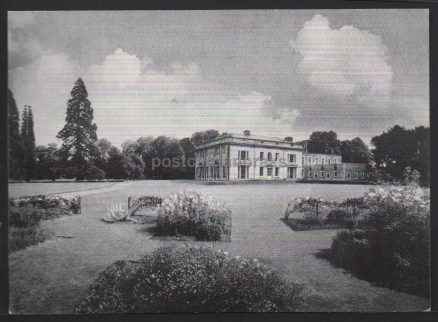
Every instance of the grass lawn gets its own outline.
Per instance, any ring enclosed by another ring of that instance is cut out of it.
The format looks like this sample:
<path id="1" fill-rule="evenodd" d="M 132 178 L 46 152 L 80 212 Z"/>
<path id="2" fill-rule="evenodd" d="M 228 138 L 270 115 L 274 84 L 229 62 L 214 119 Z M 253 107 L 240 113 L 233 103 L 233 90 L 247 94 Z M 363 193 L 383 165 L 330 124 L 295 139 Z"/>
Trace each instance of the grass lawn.
<path id="1" fill-rule="evenodd" d="M 232 229 L 231 242 L 197 242 L 238 255 L 256 258 L 272 266 L 288 280 L 306 284 L 306 304 L 302 311 L 402 311 L 423 310 L 429 307 L 428 301 L 417 297 L 374 286 L 349 275 L 342 269 L 334 267 L 328 262 L 315 256 L 320 250 L 328 248 L 337 230 L 293 231 L 281 221 L 289 199 L 309 196 L 339 201 L 343 199 L 362 195 L 369 187 L 361 185 L 290 184 L 206 185 L 181 180 L 177 181 L 139 181 L 119 183 L 102 183 L 112 185 L 82 192 L 82 215 L 65 217 L 42 223 L 42 228 L 47 228 L 55 234 L 52 239 L 10 254 L 10 299 L 11 311 L 15 313 L 71 313 L 76 303 L 83 298 L 91 282 L 108 266 L 116 260 L 126 259 L 134 261 L 169 241 L 155 238 L 141 225 L 129 223 L 107 224 L 99 220 L 111 203 L 121 203 L 126 209 L 128 196 L 153 195 L 166 198 L 170 193 L 188 189 L 199 190 L 226 204 L 232 211 Z M 36 189 L 37 193 L 76 190 L 75 183 L 55 184 L 53 189 L 44 183 L 40 191 L 36 182 L 21 190 L 27 194 Z"/>

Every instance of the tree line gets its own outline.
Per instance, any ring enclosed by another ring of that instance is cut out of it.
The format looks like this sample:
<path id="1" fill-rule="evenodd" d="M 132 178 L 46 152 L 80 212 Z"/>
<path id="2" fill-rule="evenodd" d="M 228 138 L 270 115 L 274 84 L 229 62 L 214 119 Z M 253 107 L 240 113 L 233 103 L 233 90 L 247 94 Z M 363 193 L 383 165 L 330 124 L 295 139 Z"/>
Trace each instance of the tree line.
<path id="1" fill-rule="evenodd" d="M 104 138 L 97 139 L 97 126 L 93 121 L 93 111 L 84 82 L 79 78 L 74 85 L 68 102 L 64 127 L 59 131 L 57 138 L 63 141 L 60 148 L 54 143 L 43 146 L 35 146 L 34 125 L 32 107 L 24 106 L 20 128 L 19 113 L 12 92 L 8 89 L 9 145 L 9 177 L 15 180 L 49 179 L 66 178 L 80 180 L 121 179 L 155 179 L 194 178 L 194 164 L 186 161 L 194 159 L 194 151 L 196 147 L 210 141 L 220 135 L 219 131 L 212 129 L 196 132 L 190 137 L 179 139 L 166 136 L 150 137 L 141 137 L 136 140 L 130 140 L 123 142 L 120 149 Z M 373 165 L 384 180 L 393 180 L 402 179 L 407 167 L 419 172 L 422 183 L 428 185 L 430 177 L 429 170 L 430 153 L 429 142 L 430 129 L 422 126 L 410 130 L 397 125 L 372 139 L 372 150 L 358 137 L 351 140 L 340 141 L 334 131 L 314 131 L 306 141 L 296 142 L 305 145 L 308 152 L 341 155 L 344 162 L 355 162 Z M 183 165 L 153 166 L 152 159 L 166 159 L 181 160 Z"/>

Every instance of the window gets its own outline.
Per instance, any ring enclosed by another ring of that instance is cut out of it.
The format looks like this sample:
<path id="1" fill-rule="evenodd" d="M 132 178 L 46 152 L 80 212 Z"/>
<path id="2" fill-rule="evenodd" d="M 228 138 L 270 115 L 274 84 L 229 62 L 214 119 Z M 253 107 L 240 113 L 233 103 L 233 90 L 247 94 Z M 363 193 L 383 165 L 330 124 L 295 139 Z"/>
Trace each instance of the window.
<path id="1" fill-rule="evenodd" d="M 310 157 L 308 157 L 308 161 L 309 165 L 311 164 L 312 160 L 312 158 Z"/>
<path id="2" fill-rule="evenodd" d="M 279 155 L 279 153 L 275 153 L 275 161 L 278 161 Z"/>
<path id="3" fill-rule="evenodd" d="M 303 155 L 302 160 L 302 164 L 306 163 L 305 162 L 305 157 Z"/>
<path id="4" fill-rule="evenodd" d="M 347 179 L 350 179 L 351 178 L 351 174 L 349 173 L 347 173 Z"/>
<path id="5" fill-rule="evenodd" d="M 267 157 L 268 161 L 271 161 L 272 159 L 272 153 L 270 152 L 268 152 Z"/>
<path id="6" fill-rule="evenodd" d="M 239 178 L 241 179 L 245 179 L 246 177 L 246 171 L 247 167 L 245 166 L 240 166 L 238 167 L 239 173 Z"/>
<path id="7" fill-rule="evenodd" d="M 336 171 L 334 173 L 334 179 L 337 179 L 338 175 Z"/>
<path id="8" fill-rule="evenodd" d="M 323 157 L 322 159 L 322 163 L 324 166 L 325 163 L 325 159 Z"/>
<path id="9" fill-rule="evenodd" d="M 294 179 L 295 177 L 296 179 L 296 168 L 294 167 L 288 167 L 288 178 Z"/>
<path id="10" fill-rule="evenodd" d="M 365 178 L 365 174 L 363 173 L 361 173 L 361 178 L 364 179 Z"/>
<path id="11" fill-rule="evenodd" d="M 247 160 L 248 158 L 248 151 L 240 151 L 240 160 Z"/>
<path id="12" fill-rule="evenodd" d="M 260 167 L 259 171 L 259 175 L 262 176 L 264 175 L 264 167 Z"/>
<path id="13" fill-rule="evenodd" d="M 272 167 L 268 167 L 267 170 L 267 174 L 268 178 L 270 176 L 272 176 L 272 170 L 273 168 Z"/>
<path id="14" fill-rule="evenodd" d="M 315 160 L 315 163 L 318 164 L 319 163 L 319 159 L 318 156 Z"/>
<path id="15" fill-rule="evenodd" d="M 333 163 L 336 164 L 337 163 L 337 159 L 335 158 L 333 158 Z"/>
<path id="16" fill-rule="evenodd" d="M 226 172 L 226 168 L 227 167 L 223 166 L 223 178 L 225 179 L 227 176 Z"/>
<path id="17" fill-rule="evenodd" d="M 275 167 L 275 176 L 278 177 L 279 175 L 279 167 Z"/>
<path id="18" fill-rule="evenodd" d="M 294 154 L 289 154 L 289 162 L 294 163 L 296 162 L 296 155 Z"/>
<path id="19" fill-rule="evenodd" d="M 328 164 L 331 164 L 331 159 L 329 157 L 328 162 Z"/>
<path id="20" fill-rule="evenodd" d="M 358 177 L 358 173 L 354 173 L 354 179 L 357 179 Z"/>
<path id="21" fill-rule="evenodd" d="M 315 171 L 314 176 L 315 179 L 316 177 L 317 179 L 318 175 Z"/>
<path id="22" fill-rule="evenodd" d="M 260 161 L 263 161 L 264 159 L 264 152 L 260 152 Z"/>
<path id="23" fill-rule="evenodd" d="M 330 178 L 330 173 L 328 171 L 326 174 L 326 178 Z"/>
<path id="24" fill-rule="evenodd" d="M 322 180 L 324 177 L 324 173 L 325 172 L 321 171 L 321 176 Z"/>
<path id="25" fill-rule="evenodd" d="M 221 154 L 220 153 L 220 147 L 216 147 L 214 150 L 214 154 L 217 155 Z"/>

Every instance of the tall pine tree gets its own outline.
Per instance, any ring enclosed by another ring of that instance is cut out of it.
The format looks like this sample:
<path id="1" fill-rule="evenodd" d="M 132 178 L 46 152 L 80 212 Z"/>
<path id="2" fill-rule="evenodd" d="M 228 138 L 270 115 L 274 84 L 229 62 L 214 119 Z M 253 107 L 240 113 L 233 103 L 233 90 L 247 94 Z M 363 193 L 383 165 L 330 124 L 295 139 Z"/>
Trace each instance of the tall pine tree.
<path id="1" fill-rule="evenodd" d="M 7 97 L 8 111 L 9 133 L 9 145 L 8 149 L 9 157 L 9 178 L 19 180 L 23 178 L 23 169 L 24 147 L 22 138 L 20 134 L 19 123 L 19 113 L 12 91 L 8 88 Z"/>
<path id="2" fill-rule="evenodd" d="M 77 171 L 76 179 L 80 180 L 84 179 L 86 171 L 90 161 L 96 153 L 97 133 L 96 135 L 97 126 L 93 122 L 93 110 L 90 103 L 85 85 L 80 77 L 76 82 L 71 92 L 72 97 L 67 104 L 66 123 L 62 130 L 58 133 L 57 138 L 62 139 L 63 143 L 60 150 L 61 157 L 71 165 Z"/>
<path id="3" fill-rule="evenodd" d="M 36 162 L 35 159 L 35 143 L 34 126 L 33 115 L 31 106 L 25 106 L 23 111 L 22 124 L 21 134 L 24 145 L 25 150 L 24 167 L 24 178 L 28 181 L 34 178 Z"/>

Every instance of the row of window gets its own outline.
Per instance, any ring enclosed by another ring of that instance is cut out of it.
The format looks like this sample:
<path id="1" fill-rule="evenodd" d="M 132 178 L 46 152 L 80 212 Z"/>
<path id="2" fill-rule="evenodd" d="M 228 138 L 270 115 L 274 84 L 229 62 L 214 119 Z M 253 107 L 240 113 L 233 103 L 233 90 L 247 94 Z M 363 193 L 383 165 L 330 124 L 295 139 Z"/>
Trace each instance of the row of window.
<path id="1" fill-rule="evenodd" d="M 333 158 L 328 157 L 327 159 L 324 157 L 316 157 L 308 156 L 308 165 L 315 164 L 313 165 L 320 164 L 337 164 L 339 160 L 338 159 L 337 157 L 333 157 Z M 305 164 L 305 157 L 303 156 L 302 160 L 302 164 Z"/>
<path id="2" fill-rule="evenodd" d="M 219 167 L 221 166 L 215 166 L 213 167 L 201 167 L 197 168 L 197 177 L 201 179 L 226 179 L 227 177 L 227 167 L 225 166 Z M 222 173 L 221 175 L 221 171 L 222 169 Z"/>
<path id="3" fill-rule="evenodd" d="M 275 153 L 269 152 L 266 154 L 267 158 L 266 161 L 278 161 L 280 156 L 280 153 Z M 239 156 L 239 160 L 248 160 L 249 158 L 249 151 L 240 150 L 238 154 Z M 297 162 L 296 161 L 296 154 L 288 154 L 288 158 L 287 161 L 293 163 Z M 259 158 L 260 162 L 265 160 L 265 152 L 261 151 L 259 154 Z"/>
<path id="4" fill-rule="evenodd" d="M 323 172 L 325 171 L 317 172 L 313 172 L 309 171 L 309 175 L 307 175 L 311 178 L 329 178 L 333 177 L 334 179 L 338 178 L 338 173 L 337 171 L 333 172 L 333 176 L 330 172 Z M 361 174 L 355 173 L 353 173 L 353 178 L 356 179 L 360 178 L 363 179 L 365 178 L 365 173 L 359 173 Z M 347 172 L 346 174 L 346 178 L 349 179 L 351 179 L 352 178 L 351 173 Z M 319 174 L 320 172 L 320 176 Z"/>

